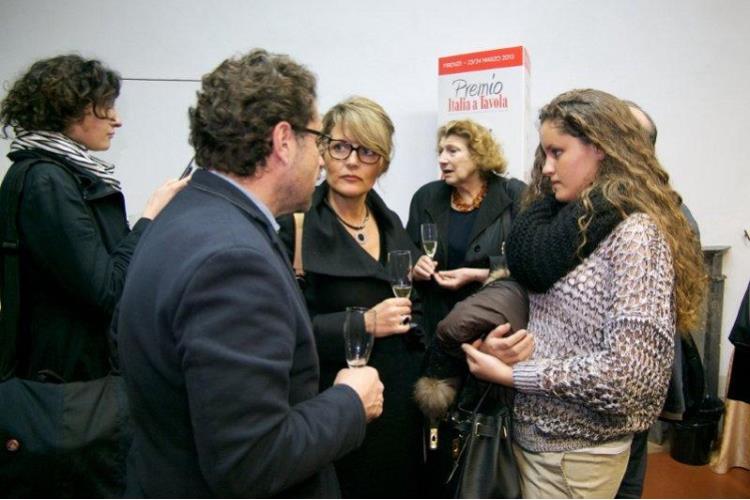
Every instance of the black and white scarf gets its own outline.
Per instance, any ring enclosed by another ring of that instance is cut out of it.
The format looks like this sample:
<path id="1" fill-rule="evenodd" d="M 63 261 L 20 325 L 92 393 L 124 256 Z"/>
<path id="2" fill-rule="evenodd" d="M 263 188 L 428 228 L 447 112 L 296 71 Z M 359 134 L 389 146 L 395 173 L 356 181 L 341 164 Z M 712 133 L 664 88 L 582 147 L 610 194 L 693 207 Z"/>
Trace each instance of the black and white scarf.
<path id="1" fill-rule="evenodd" d="M 621 214 L 597 189 L 590 193 L 590 199 L 593 206 L 593 216 L 587 228 L 585 245 L 579 250 L 581 239 L 578 220 L 584 213 L 584 209 L 580 201 L 565 203 L 557 202 L 552 194 L 538 200 L 516 217 L 506 244 L 507 263 L 512 276 L 530 291 L 538 293 L 545 292 L 593 252 L 598 246 L 623 219 Z"/>
<path id="2" fill-rule="evenodd" d="M 41 150 L 58 155 L 90 172 L 98 177 L 104 182 L 120 192 L 120 182 L 113 177 L 115 166 L 90 154 L 89 149 L 58 132 L 42 131 L 18 131 L 10 147 L 10 151 L 33 150 Z"/>

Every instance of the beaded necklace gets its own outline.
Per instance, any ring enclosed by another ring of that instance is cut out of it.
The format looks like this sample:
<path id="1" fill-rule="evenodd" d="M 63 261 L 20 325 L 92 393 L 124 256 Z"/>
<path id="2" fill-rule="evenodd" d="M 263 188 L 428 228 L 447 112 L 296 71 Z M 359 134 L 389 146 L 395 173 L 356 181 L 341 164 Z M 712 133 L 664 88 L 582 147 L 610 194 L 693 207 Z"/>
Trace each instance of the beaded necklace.
<path id="1" fill-rule="evenodd" d="M 464 203 L 461 199 L 458 190 L 454 189 L 451 198 L 451 202 L 455 211 L 461 212 L 469 212 L 474 210 L 480 206 L 487 192 L 488 187 L 486 183 L 483 183 L 479 193 L 468 203 Z"/>

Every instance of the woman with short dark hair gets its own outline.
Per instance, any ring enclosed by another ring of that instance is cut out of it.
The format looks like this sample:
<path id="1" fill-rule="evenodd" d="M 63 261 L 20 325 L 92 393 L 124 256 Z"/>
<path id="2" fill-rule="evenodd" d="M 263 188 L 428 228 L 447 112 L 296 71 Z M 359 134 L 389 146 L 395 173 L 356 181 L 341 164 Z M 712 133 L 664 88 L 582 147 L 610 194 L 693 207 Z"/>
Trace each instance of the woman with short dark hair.
<path id="1" fill-rule="evenodd" d="M 97 60 L 88 60 L 76 55 L 64 55 L 38 61 L 12 85 L 0 108 L 0 124 L 16 132 L 8 157 L 15 163 L 30 161 L 34 164 L 26 176 L 19 210 L 18 223 L 21 242 L 21 294 L 19 364 L 16 373 L 23 378 L 65 381 L 85 381 L 105 376 L 110 370 L 108 340 L 109 325 L 123 286 L 130 257 L 139 238 L 148 223 L 187 181 L 170 182 L 161 187 L 148 202 L 141 219 L 129 230 L 120 182 L 114 177 L 114 167 L 92 153 L 109 149 L 111 140 L 122 123 L 114 105 L 120 91 L 120 76 Z"/>
<path id="2" fill-rule="evenodd" d="M 26 168 L 16 220 L 19 237 L 19 283 L 18 332 L 4 332 L 17 338 L 14 375 L 18 378 L 51 383 L 83 382 L 105 377 L 111 370 L 110 323 L 123 288 L 130 258 L 141 235 L 149 222 L 188 181 L 170 181 L 157 190 L 148 202 L 141 218 L 131 230 L 128 226 L 123 195 L 112 165 L 92 153 L 107 150 L 116 131 L 122 124 L 114 105 L 120 91 L 120 76 L 97 60 L 88 60 L 76 55 L 64 55 L 35 62 L 13 85 L 0 105 L 0 122 L 7 137 L 8 127 L 14 131 L 9 156 L 14 174 Z M 121 433 L 123 449 L 111 454 L 98 449 L 97 470 L 90 470 L 81 456 L 68 457 L 63 470 L 39 457 L 35 461 L 48 480 L 18 481 L 13 491 L 24 496 L 57 497 L 119 496 L 124 486 L 124 456 L 128 431 Z M 0 215 L 0 232 L 5 235 L 8 213 Z M 11 187 L 5 181 L 0 189 L 9 196 Z"/>

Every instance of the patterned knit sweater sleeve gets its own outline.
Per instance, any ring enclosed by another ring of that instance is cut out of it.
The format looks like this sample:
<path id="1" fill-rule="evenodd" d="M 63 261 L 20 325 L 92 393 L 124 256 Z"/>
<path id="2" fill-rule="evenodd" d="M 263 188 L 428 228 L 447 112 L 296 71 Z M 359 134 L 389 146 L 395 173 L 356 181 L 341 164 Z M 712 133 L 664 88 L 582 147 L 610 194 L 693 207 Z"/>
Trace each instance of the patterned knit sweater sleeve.
<path id="1" fill-rule="evenodd" d="M 531 424 L 535 412 L 541 420 L 547 415 L 556 415 L 556 420 L 599 418 L 601 426 L 612 425 L 617 421 L 623 429 L 604 431 L 602 436 L 635 431 L 646 427 L 657 417 L 665 395 L 672 363 L 675 320 L 673 302 L 674 275 L 670 250 L 665 240 L 651 219 L 639 212 L 630 216 L 613 231 L 588 258 L 543 294 L 532 294 L 529 330 L 536 335 L 536 349 L 532 359 L 515 365 L 513 371 L 514 385 L 522 394 L 542 396 L 531 400 L 536 409 L 519 407 L 521 418 Z M 597 422 L 590 422 L 595 429 Z"/>

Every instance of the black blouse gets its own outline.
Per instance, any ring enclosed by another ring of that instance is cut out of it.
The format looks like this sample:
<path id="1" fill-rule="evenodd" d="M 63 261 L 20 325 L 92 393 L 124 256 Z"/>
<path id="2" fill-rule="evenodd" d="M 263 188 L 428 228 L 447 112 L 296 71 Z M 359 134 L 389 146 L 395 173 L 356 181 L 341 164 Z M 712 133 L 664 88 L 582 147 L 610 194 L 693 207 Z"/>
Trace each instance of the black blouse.
<path id="1" fill-rule="evenodd" d="M 447 269 L 454 269 L 462 267 L 466 267 L 466 260 L 465 256 L 467 252 L 473 227 L 477 218 L 478 210 L 473 210 L 469 212 L 461 212 L 451 209 L 449 216 L 447 236 L 445 241 L 447 246 Z"/>

